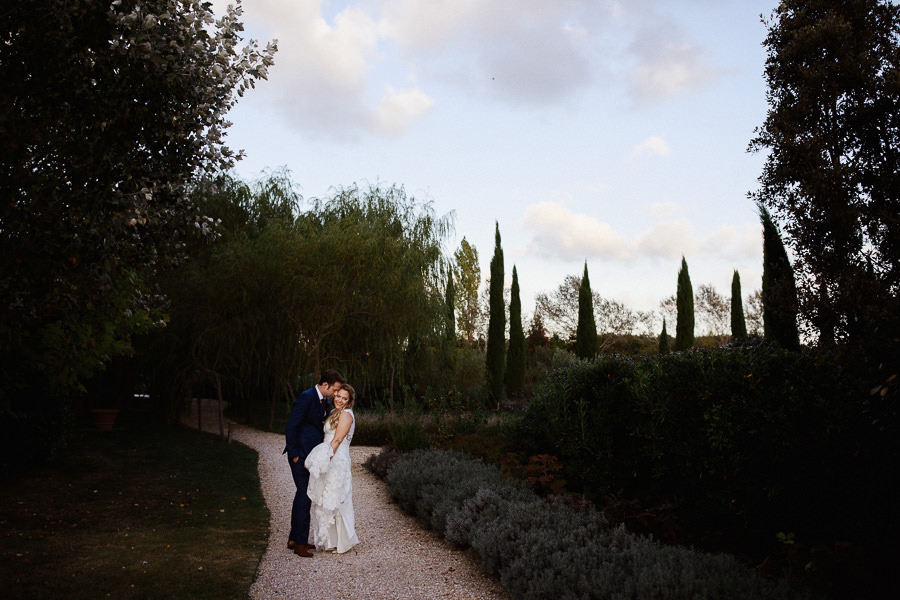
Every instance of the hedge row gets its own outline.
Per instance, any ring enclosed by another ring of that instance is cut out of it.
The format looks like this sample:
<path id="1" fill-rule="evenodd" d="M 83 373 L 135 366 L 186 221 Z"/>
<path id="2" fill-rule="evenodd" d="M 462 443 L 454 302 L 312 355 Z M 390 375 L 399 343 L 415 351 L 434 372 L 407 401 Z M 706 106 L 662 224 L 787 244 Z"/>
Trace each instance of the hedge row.
<path id="1" fill-rule="evenodd" d="M 880 536 L 886 530 L 896 531 L 896 492 L 885 494 L 898 479 L 896 439 L 874 427 L 867 393 L 829 357 L 810 350 L 791 352 L 763 345 L 680 353 L 649 359 L 606 357 L 555 372 L 536 394 L 519 427 L 516 443 L 529 455 L 552 454 L 565 466 L 564 478 L 592 500 L 609 493 L 653 504 L 674 503 L 683 514 L 714 527 L 728 523 L 772 537 L 778 530 L 835 540 Z"/>
<path id="2" fill-rule="evenodd" d="M 621 526 L 611 526 L 602 515 L 590 508 L 571 506 L 557 497 L 542 500 L 531 491 L 502 478 L 499 469 L 461 454 L 439 450 L 421 450 L 407 454 L 390 456 L 386 479 L 393 497 L 405 509 L 457 544 L 474 549 L 486 571 L 498 574 L 503 584 L 515 597 L 523 600 L 554 599 L 721 599 L 809 598 L 808 594 L 783 582 L 773 582 L 762 578 L 727 555 L 714 555 L 686 548 L 663 545 L 646 536 L 631 535 Z"/>

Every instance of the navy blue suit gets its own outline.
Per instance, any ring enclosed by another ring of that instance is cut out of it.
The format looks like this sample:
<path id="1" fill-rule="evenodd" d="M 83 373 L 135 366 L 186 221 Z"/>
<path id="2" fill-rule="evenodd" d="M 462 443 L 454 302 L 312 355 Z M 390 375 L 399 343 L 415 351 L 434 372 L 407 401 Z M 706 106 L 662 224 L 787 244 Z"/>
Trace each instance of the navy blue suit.
<path id="1" fill-rule="evenodd" d="M 293 479 L 297 488 L 292 507 L 291 528 L 288 540 L 299 544 L 308 543 L 311 503 L 307 493 L 309 474 L 304 464 L 305 459 L 311 450 L 323 441 L 323 424 L 326 417 L 326 413 L 315 386 L 303 392 L 295 399 L 286 428 L 286 446 L 284 451 L 287 455 Z M 300 457 L 294 462 L 294 457 Z"/>

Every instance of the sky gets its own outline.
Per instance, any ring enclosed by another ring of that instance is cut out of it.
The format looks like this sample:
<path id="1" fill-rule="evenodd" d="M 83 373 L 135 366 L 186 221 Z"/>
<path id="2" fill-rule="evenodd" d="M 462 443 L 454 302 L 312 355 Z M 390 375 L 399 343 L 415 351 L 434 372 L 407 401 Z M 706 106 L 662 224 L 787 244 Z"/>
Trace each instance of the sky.
<path id="1" fill-rule="evenodd" d="M 686 259 L 694 288 L 707 283 L 729 298 L 733 271 L 739 270 L 744 296 L 761 287 L 762 235 L 756 208 L 746 195 L 756 189 L 765 156 L 747 153 L 747 146 L 766 115 L 764 27 L 759 17 L 771 14 L 777 0 L 244 0 L 245 38 L 264 44 L 277 38 L 279 48 L 267 78 L 246 94 L 229 115 L 228 146 L 246 152 L 235 172 L 248 181 L 285 166 L 305 199 L 327 198 L 336 189 L 357 185 L 403 186 L 408 196 L 429 204 L 437 216 L 452 215 L 456 235 L 446 243 L 449 256 L 464 238 L 478 250 L 483 278 L 489 274 L 496 222 L 501 234 L 507 285 L 516 266 L 526 329 L 538 292 L 553 292 L 569 274 L 581 275 L 587 263 L 592 289 L 635 310 L 659 312 L 659 300 L 675 294 L 682 256 Z M 215 0 L 217 15 L 228 2 Z"/>

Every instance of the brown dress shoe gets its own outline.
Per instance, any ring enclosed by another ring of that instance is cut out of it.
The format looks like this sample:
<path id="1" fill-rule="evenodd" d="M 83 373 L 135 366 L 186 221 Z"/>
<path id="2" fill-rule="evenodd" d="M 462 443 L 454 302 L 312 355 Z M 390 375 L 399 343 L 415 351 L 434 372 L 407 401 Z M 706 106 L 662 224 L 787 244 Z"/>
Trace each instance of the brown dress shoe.
<path id="1" fill-rule="evenodd" d="M 296 545 L 295 541 L 291 540 L 290 539 L 287 543 L 287 548 L 290 549 L 294 549 Z"/>
<path id="2" fill-rule="evenodd" d="M 296 545 L 294 549 L 293 548 L 294 553 L 298 555 L 298 556 L 310 558 L 314 556 L 310 553 L 308 546 L 304 544 L 305 545 Z"/>

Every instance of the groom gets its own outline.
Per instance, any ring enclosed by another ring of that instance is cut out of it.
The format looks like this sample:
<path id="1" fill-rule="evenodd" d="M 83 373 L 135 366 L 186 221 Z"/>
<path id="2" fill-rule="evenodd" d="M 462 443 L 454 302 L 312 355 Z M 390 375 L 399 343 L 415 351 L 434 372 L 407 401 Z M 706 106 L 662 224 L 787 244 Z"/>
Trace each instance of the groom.
<path id="1" fill-rule="evenodd" d="M 283 453 L 287 454 L 293 479 L 297 489 L 292 507 L 291 524 L 287 547 L 301 557 L 313 557 L 309 550 L 315 546 L 309 543 L 311 501 L 307 495 L 307 489 L 310 475 L 304 464 L 305 458 L 314 447 L 323 441 L 323 423 L 327 415 L 327 407 L 326 398 L 333 398 L 336 391 L 340 390 L 344 380 L 338 371 L 330 369 L 324 371 L 317 385 L 301 393 L 294 401 L 286 429 L 286 446 Z"/>

